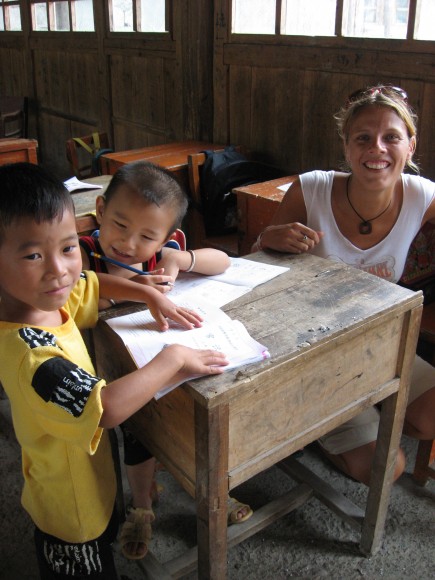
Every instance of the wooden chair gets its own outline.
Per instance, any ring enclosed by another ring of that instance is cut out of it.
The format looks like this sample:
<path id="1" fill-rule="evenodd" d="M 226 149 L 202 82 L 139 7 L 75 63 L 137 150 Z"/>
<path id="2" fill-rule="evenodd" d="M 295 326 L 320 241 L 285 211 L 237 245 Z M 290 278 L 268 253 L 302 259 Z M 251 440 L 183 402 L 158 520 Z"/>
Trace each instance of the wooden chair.
<path id="1" fill-rule="evenodd" d="M 430 466 L 435 463 L 435 440 L 429 440 L 427 441 L 420 441 L 418 446 L 416 460 L 413 473 L 414 480 L 419 484 L 423 486 L 426 484 L 429 478 L 435 479 L 435 468 Z"/>
<path id="2" fill-rule="evenodd" d="M 417 352 L 420 356 L 430 364 L 435 367 L 435 226 L 427 223 L 418 233 L 413 242 L 408 253 L 405 269 L 401 280 L 401 284 L 414 290 L 423 290 L 425 298 L 424 303 Z M 429 478 L 435 479 L 435 470 L 431 465 L 435 460 L 435 440 L 419 441 L 413 475 L 414 480 L 421 485 L 425 485 Z"/>
<path id="3" fill-rule="evenodd" d="M 200 185 L 200 167 L 204 164 L 206 157 L 205 153 L 188 154 L 188 172 L 190 192 L 193 202 L 193 206 L 190 211 L 190 219 L 189 236 L 192 247 L 196 248 L 205 247 L 209 247 L 225 251 L 229 256 L 238 257 L 238 233 L 207 237 L 205 229 L 204 222 L 201 210 L 202 203 Z M 238 146 L 236 150 L 241 150 Z"/>
<path id="4" fill-rule="evenodd" d="M 90 235 L 94 231 L 99 228 L 95 213 L 90 213 L 84 214 L 76 217 L 76 226 L 77 232 L 79 236 Z"/>
<path id="5" fill-rule="evenodd" d="M 87 179 L 85 178 L 101 175 L 101 169 L 99 159 L 102 154 L 111 152 L 108 136 L 106 132 L 93 132 L 95 133 L 81 137 L 72 138 L 66 141 L 66 155 L 70 165 L 71 171 L 78 179 Z"/>
<path id="6" fill-rule="evenodd" d="M 428 304 L 424 305 L 420 329 L 419 342 L 417 351 L 419 355 L 432 365 L 435 366 L 435 301 Z M 424 486 L 427 482 L 429 478 L 435 479 L 435 467 L 430 467 L 435 461 L 435 440 L 421 440 L 418 445 L 416 459 L 413 474 L 414 480 L 420 485 Z"/>
<path id="7" fill-rule="evenodd" d="M 0 138 L 9 138 L 14 139 L 23 138 L 27 138 L 28 134 L 28 101 L 27 97 L 0 97 Z"/>

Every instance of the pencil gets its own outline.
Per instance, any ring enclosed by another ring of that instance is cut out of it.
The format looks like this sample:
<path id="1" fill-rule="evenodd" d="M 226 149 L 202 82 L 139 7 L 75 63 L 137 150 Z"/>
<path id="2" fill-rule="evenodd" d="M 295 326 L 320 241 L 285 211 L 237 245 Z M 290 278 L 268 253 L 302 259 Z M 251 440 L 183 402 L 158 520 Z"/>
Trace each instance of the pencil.
<path id="1" fill-rule="evenodd" d="M 98 259 L 115 265 L 126 269 L 136 273 L 136 274 L 143 275 L 149 275 L 149 272 L 140 270 L 136 268 L 118 261 L 116 260 L 97 253 L 90 251 L 90 255 Z"/>
<path id="2" fill-rule="evenodd" d="M 142 275 L 150 275 L 150 272 L 140 270 L 129 265 L 123 263 L 116 260 L 91 251 L 90 254 L 93 257 L 107 262 L 131 271 L 137 274 Z M 170 282 L 164 282 L 160 285 L 170 286 L 174 286 L 174 284 Z"/>

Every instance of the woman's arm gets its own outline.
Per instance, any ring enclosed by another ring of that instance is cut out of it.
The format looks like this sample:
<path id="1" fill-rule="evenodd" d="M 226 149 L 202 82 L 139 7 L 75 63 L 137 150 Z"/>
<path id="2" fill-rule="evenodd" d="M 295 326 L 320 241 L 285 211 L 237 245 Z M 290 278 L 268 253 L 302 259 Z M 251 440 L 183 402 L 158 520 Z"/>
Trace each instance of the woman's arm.
<path id="1" fill-rule="evenodd" d="M 434 198 L 426 211 L 422 221 L 422 226 L 427 222 L 429 222 L 433 224 L 435 224 L 435 195 Z"/>
<path id="2" fill-rule="evenodd" d="M 307 213 L 301 185 L 299 177 L 288 189 L 272 220 L 272 225 L 268 226 L 259 236 L 253 246 L 252 251 L 270 249 L 282 252 L 299 254 L 308 251 L 318 244 L 323 236 L 323 232 L 317 232 L 313 230 L 306 225 L 307 219 Z"/>

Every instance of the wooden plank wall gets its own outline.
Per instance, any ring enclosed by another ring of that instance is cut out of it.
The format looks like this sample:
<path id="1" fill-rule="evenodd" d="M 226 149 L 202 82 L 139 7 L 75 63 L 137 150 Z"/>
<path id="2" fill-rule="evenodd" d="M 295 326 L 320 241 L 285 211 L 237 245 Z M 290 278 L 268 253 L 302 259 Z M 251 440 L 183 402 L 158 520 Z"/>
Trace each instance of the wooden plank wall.
<path id="1" fill-rule="evenodd" d="M 290 174 L 315 169 L 338 169 L 343 161 L 342 148 L 333 116 L 351 93 L 359 88 L 380 83 L 390 83 L 404 88 L 419 117 L 416 159 L 420 165 L 422 175 L 435 180 L 435 145 L 433 137 L 435 126 L 435 42 L 411 42 L 399 40 L 378 41 L 374 39 L 312 38 L 275 39 L 266 36 L 230 35 L 230 0 L 216 0 L 215 21 L 221 23 L 216 35 L 214 68 L 215 96 L 214 141 L 241 143 L 259 157 L 287 170 Z"/>
<path id="2" fill-rule="evenodd" d="M 108 32 L 106 2 L 94 1 L 96 33 L 30 33 L 30 13 L 26 12 L 23 21 L 24 34 L 10 33 L 0 35 L 0 93 L 7 95 L 29 95 L 34 108 L 31 136 L 39 141 L 39 153 L 41 162 L 61 178 L 68 177 L 70 173 L 65 154 L 65 141 L 73 136 L 85 135 L 97 130 L 109 132 L 113 149 L 121 150 L 195 138 L 212 140 L 213 93 L 212 88 L 212 37 L 213 13 L 207 0 L 187 0 L 172 2 L 173 35 L 154 35 L 144 41 L 143 35 L 130 34 L 112 34 Z"/>
<path id="3" fill-rule="evenodd" d="M 29 12 L 23 17 L 24 33 L 0 33 L 0 93 L 31 96 L 30 137 L 38 139 L 41 162 L 62 177 L 70 176 L 65 154 L 65 141 L 72 136 L 84 135 L 98 129 L 108 131 L 114 150 L 121 150 L 179 140 L 192 139 L 241 144 L 252 152 L 253 156 L 277 165 L 292 173 L 317 168 L 338 168 L 343 155 L 332 117 L 348 94 L 359 87 L 380 82 L 392 82 L 405 88 L 420 117 L 417 156 L 425 176 L 435 179 L 434 131 L 435 127 L 435 43 L 349 39 L 300 39 L 230 35 L 230 0 L 178 0 L 172 2 L 172 34 L 146 40 L 136 34 L 112 34 L 107 31 L 108 16 L 104 2 L 94 2 L 96 33 L 30 33 Z"/>

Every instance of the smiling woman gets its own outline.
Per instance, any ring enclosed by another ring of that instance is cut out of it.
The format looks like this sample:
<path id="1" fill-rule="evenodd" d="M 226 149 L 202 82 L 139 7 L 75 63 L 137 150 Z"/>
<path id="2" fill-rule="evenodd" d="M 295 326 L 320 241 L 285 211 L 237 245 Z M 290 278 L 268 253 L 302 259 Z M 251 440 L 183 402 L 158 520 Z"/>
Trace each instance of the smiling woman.
<path id="1" fill-rule="evenodd" d="M 315 171 L 303 174 L 289 188 L 270 226 L 260 234 L 261 248 L 297 254 L 308 252 L 349 265 L 396 283 L 401 277 L 410 245 L 423 224 L 427 222 L 435 223 L 435 183 L 419 176 L 403 173 L 406 166 L 416 168 L 412 160 L 416 142 L 416 117 L 402 88 L 379 85 L 358 91 L 351 96 L 335 116 L 342 141 L 349 172 Z M 320 444 L 326 455 L 337 467 L 355 479 L 368 484 L 375 447 L 379 420 L 377 410 L 372 408 L 323 437 Z M 420 439 L 432 439 L 435 434 L 435 369 L 420 359 L 416 358 L 405 422 L 405 433 Z M 404 456 L 401 452 L 397 459 L 394 477 L 399 477 L 405 466 Z"/>

